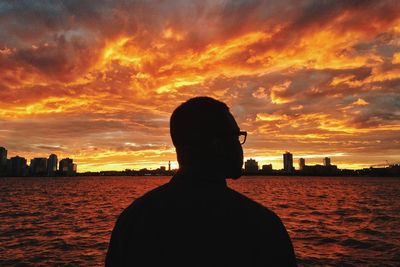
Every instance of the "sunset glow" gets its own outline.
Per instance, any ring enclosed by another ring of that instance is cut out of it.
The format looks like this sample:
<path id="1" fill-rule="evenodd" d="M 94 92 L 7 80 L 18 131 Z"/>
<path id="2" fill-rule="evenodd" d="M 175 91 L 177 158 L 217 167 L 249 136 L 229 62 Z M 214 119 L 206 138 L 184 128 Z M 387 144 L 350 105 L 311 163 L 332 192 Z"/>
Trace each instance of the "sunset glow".
<path id="1" fill-rule="evenodd" d="M 308 164 L 322 163 L 322 158 L 329 155 L 339 168 L 361 168 L 376 164 L 400 162 L 400 2 L 394 1 L 286 1 L 198 1 L 58 2 L 7 2 L 0 5 L 0 145 L 7 148 L 10 156 L 45 157 L 54 152 L 60 157 L 72 157 L 78 165 L 78 171 L 114 170 L 156 168 L 171 161 L 173 169 L 177 167 L 175 151 L 169 136 L 169 116 L 178 105 L 193 96 L 204 95 L 214 97 L 227 103 L 242 129 L 249 133 L 244 149 L 246 158 L 255 158 L 262 164 L 272 163 L 275 169 L 282 168 L 282 154 L 287 151 L 293 152 L 297 168 L 297 158 L 304 157 Z"/>

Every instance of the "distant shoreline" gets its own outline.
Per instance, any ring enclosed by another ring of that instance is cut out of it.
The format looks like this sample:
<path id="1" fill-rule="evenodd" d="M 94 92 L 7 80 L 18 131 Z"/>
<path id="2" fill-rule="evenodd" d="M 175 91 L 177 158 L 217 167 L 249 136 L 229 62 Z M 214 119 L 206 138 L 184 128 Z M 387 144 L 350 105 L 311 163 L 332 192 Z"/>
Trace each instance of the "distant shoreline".
<path id="1" fill-rule="evenodd" d="M 95 177 L 99 178 L 106 177 L 116 177 L 133 178 L 131 179 L 140 178 L 147 178 L 151 179 L 161 177 L 159 178 L 166 177 L 171 177 L 174 175 L 134 175 L 136 176 L 128 175 L 77 175 L 73 176 L 0 176 L 0 178 L 14 179 L 29 178 L 52 178 L 56 179 L 61 178 L 66 178 L 70 179 L 84 177 Z M 242 176 L 238 179 L 255 178 L 263 178 L 282 177 L 283 179 L 290 178 L 348 178 L 391 178 L 400 179 L 400 176 L 364 176 L 360 175 L 348 176 L 331 176 L 325 175 L 327 176 L 319 175 L 258 175 L 247 174 Z M 234 180 L 232 179 L 226 179 L 229 180 Z"/>

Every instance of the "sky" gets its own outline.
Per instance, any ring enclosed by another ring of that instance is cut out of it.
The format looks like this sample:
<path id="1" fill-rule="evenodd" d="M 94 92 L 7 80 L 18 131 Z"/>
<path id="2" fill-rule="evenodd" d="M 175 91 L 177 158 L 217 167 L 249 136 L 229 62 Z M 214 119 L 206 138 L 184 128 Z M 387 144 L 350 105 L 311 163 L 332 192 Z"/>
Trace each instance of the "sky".
<path id="1" fill-rule="evenodd" d="M 272 163 L 274 169 L 282 169 L 282 154 L 286 151 L 293 153 L 296 166 L 298 158 L 304 157 L 307 164 L 322 164 L 322 158 L 328 155 L 339 168 L 357 169 L 376 164 L 400 162 L 400 1 L 280 0 L 276 1 L 239 0 L 235 1 L 0 1 L 0 145 L 7 148 L 9 157 L 19 155 L 28 159 L 56 154 L 59 158 L 70 157 L 78 164 L 78 171 L 88 171 L 156 168 L 171 161 L 173 167 L 177 167 L 175 151 L 169 136 L 169 119 L 172 112 L 179 104 L 194 96 L 209 96 L 226 102 L 242 130 L 249 131 L 244 149 L 245 158 L 255 158 L 260 165 Z"/>

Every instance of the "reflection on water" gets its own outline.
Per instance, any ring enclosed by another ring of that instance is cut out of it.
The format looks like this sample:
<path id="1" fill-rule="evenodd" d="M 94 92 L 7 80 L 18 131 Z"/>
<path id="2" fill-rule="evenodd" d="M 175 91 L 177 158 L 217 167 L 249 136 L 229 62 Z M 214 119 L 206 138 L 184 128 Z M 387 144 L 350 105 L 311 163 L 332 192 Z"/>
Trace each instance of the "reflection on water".
<path id="1" fill-rule="evenodd" d="M 359 178 L 245 177 L 236 181 L 229 181 L 230 186 L 270 208 L 281 217 L 291 236 L 300 265 L 354 265 L 365 266 L 400 265 L 400 179 L 390 178 Z M 168 181 L 168 177 L 77 177 L 73 178 L 0 178 L 0 266 L 22 264 L 40 266 L 58 265 L 81 266 L 102 266 L 111 231 L 117 216 L 134 199 L 151 189 Z"/>

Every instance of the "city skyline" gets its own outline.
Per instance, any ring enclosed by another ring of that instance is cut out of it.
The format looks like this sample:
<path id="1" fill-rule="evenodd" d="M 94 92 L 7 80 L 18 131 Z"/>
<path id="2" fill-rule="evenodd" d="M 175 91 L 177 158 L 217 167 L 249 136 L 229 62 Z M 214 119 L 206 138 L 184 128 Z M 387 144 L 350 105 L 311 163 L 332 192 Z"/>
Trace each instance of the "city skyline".
<path id="1" fill-rule="evenodd" d="M 89 164 L 86 165 L 79 163 L 80 169 L 82 172 L 93 171 L 107 171 L 112 170 L 119 171 L 127 169 L 141 169 L 145 168 L 150 169 L 155 169 L 161 166 L 168 166 L 168 162 L 171 162 L 171 168 L 176 170 L 179 166 L 177 160 L 167 160 L 165 161 L 138 164 L 134 162 L 126 162 L 122 164 L 117 162 L 113 163 L 109 163 L 105 162 L 104 165 L 93 167 Z M 282 159 L 282 154 L 278 155 L 268 156 L 245 156 L 243 160 L 253 159 L 260 163 L 260 166 L 267 164 L 272 164 L 275 169 L 284 169 L 284 162 Z M 300 157 L 301 158 L 307 159 L 307 163 L 312 165 L 321 164 L 322 159 L 327 156 L 335 159 L 335 162 L 340 162 L 339 158 L 334 158 L 344 156 L 340 153 L 324 154 L 305 154 L 299 155 L 295 154 L 293 158 L 295 164 Z M 400 159 L 390 161 L 382 159 L 381 161 L 369 164 L 356 164 L 337 163 L 344 169 L 349 169 L 353 170 L 371 167 L 372 166 L 386 166 L 392 164 L 400 164 Z M 46 153 L 25 153 L 28 155 L 34 155 L 33 157 L 29 156 L 22 156 L 23 154 L 7 151 L 11 157 L 20 156 L 28 159 L 42 157 Z M 67 157 L 68 153 L 64 153 L 60 158 Z M 70 157 L 75 159 L 75 157 L 71 156 Z M 282 153 L 284 153 L 282 149 Z"/>
<path id="2" fill-rule="evenodd" d="M 12 1 L 0 6 L 2 29 L 0 35 L 0 145 L 8 147 L 10 156 L 22 155 L 33 158 L 54 153 L 62 157 L 71 157 L 78 162 L 80 171 L 113 170 L 155 168 L 170 160 L 173 168 L 177 168 L 175 150 L 169 137 L 169 118 L 175 107 L 193 96 L 207 95 L 226 102 L 241 129 L 249 133 L 244 147 L 245 159 L 252 158 L 263 164 L 273 163 L 274 168 L 282 168 L 282 153 L 287 150 L 313 164 L 323 157 L 331 157 L 340 168 L 359 169 L 373 165 L 399 162 L 400 155 L 400 5 L 395 1 L 283 1 L 179 1 L 173 2 L 99 1 L 95 3 L 50 1 L 38 4 L 34 1 Z"/>
<path id="3" fill-rule="evenodd" d="M 173 176 L 179 169 L 172 169 L 170 160 L 168 163 L 168 169 L 164 164 L 155 169 L 142 168 L 138 170 L 127 168 L 124 170 L 113 170 L 91 171 L 77 172 L 77 164 L 73 162 L 73 159 L 67 158 L 61 159 L 58 165 L 58 156 L 52 153 L 48 158 L 42 157 L 38 157 L 31 159 L 28 166 L 27 161 L 24 157 L 17 156 L 7 159 L 7 149 L 0 147 L 0 177 L 17 177 L 26 176 L 35 177 L 78 176 Z M 399 177 L 400 173 L 400 163 L 389 164 L 389 162 L 357 170 L 342 169 L 336 165 L 332 164 L 332 159 L 328 157 L 321 158 L 322 164 L 313 165 L 306 162 L 305 158 L 298 157 L 298 168 L 294 167 L 293 154 L 287 151 L 282 155 L 283 169 L 274 169 L 272 164 L 264 164 L 260 166 L 256 160 L 251 158 L 245 160 L 242 169 L 242 176 L 256 175 L 273 176 L 349 176 L 364 176 Z M 207 168 L 205 164 L 203 168 Z"/>
<path id="4" fill-rule="evenodd" d="M 282 171 L 287 174 L 293 174 L 297 171 L 304 171 L 313 167 L 323 166 L 328 167 L 333 167 L 337 170 L 360 170 L 362 169 L 348 169 L 332 164 L 332 158 L 326 156 L 318 159 L 320 161 L 306 161 L 306 157 L 295 155 L 287 151 L 281 155 L 281 162 L 282 168 L 277 167 L 271 162 L 258 162 L 256 158 L 244 158 L 243 166 L 242 166 L 244 173 L 256 173 L 259 171 L 263 171 L 268 174 L 274 171 Z M 9 152 L 6 148 L 0 146 L 0 174 L 6 174 L 5 169 L 9 161 L 16 157 L 18 161 L 23 160 L 26 170 L 34 174 L 53 176 L 61 172 L 65 174 L 72 175 L 77 173 L 77 164 L 72 162 L 74 161 L 68 157 L 64 158 L 58 163 L 58 156 L 53 153 L 47 158 L 43 157 L 37 157 L 30 159 L 30 165 L 27 158 L 18 155 L 8 158 Z M 170 173 L 179 169 L 179 166 L 173 167 L 175 164 L 169 160 L 167 164 L 161 162 L 156 167 L 152 168 L 143 167 L 136 169 L 128 166 L 124 169 L 119 169 L 84 170 L 79 173 L 124 171 L 153 170 L 159 170 L 162 172 L 168 171 Z M 400 164 L 400 162 L 390 162 L 386 161 L 386 163 L 372 165 L 368 168 L 397 166 L 396 169 Z M 43 170 L 38 171 L 36 165 L 40 165 Z M 297 160 L 297 168 L 295 160 Z"/>
<path id="5" fill-rule="evenodd" d="M 53 153 L 46 157 L 34 157 L 29 160 L 23 156 L 18 155 L 14 156 L 9 156 L 8 150 L 4 147 L 0 147 L 0 176 L 62 176 L 60 175 L 69 176 L 73 176 L 77 174 L 77 164 L 72 161 L 74 160 L 68 157 L 63 158 L 58 161 L 58 157 Z"/>

